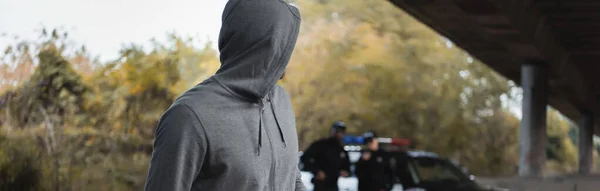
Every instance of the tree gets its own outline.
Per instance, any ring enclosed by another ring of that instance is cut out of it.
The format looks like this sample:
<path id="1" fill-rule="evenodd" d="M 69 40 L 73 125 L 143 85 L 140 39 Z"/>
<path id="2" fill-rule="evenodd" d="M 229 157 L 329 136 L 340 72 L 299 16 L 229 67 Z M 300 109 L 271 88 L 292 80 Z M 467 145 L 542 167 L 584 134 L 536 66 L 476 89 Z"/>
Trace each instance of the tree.
<path id="1" fill-rule="evenodd" d="M 511 99 L 510 91 L 515 85 L 454 46 L 448 41 L 400 10 L 383 1 L 336 0 L 324 1 L 298 1 L 302 12 L 304 25 L 284 83 L 291 95 L 296 111 L 299 136 L 302 146 L 306 146 L 311 141 L 323 136 L 332 120 L 343 119 L 350 124 L 349 133 L 361 133 L 368 130 L 376 130 L 380 135 L 410 138 L 418 142 L 420 148 L 458 159 L 473 169 L 479 169 L 481 174 L 509 174 L 513 169 L 506 171 L 504 166 L 516 166 L 515 158 L 505 157 L 516 150 L 516 139 L 514 135 L 518 126 L 518 120 L 503 103 L 501 97 Z"/>
<path id="2" fill-rule="evenodd" d="M 564 173 L 573 172 L 577 169 L 577 150 L 575 146 L 569 136 L 569 133 L 572 127 L 572 126 L 568 120 L 556 110 L 552 109 L 548 109 L 547 126 L 548 143 L 547 154 L 548 162 L 547 167 L 548 165 L 550 171 L 555 171 Z"/>
<path id="3" fill-rule="evenodd" d="M 6 82 L 0 92 L 0 138 L 0 142 L 8 142 L 12 143 L 22 139 L 32 146 L 31 151 L 27 150 L 19 151 L 19 144 L 4 144 L 0 151 L 0 187 L 12 190 L 18 186 L 28 185 L 37 190 L 87 190 L 97 188 L 101 190 L 121 190 L 142 189 L 145 180 L 155 125 L 161 115 L 179 94 L 206 78 L 218 68 L 218 56 L 207 41 L 200 49 L 192 45 L 194 39 L 185 39 L 173 33 L 166 44 L 155 41 L 151 51 L 145 52 L 140 46 L 132 45 L 124 47 L 121 52 L 121 58 L 113 62 L 98 65 L 84 49 L 73 49 L 56 29 L 52 35 L 48 35 L 38 41 L 17 43 L 22 45 L 21 51 L 7 53 L 3 58 L 32 56 L 30 61 L 24 62 L 20 59 L 3 59 L 3 72 L 11 75 L 2 76 L 2 82 Z M 32 67 L 26 79 L 15 78 L 20 71 L 7 66 L 18 68 Z"/>

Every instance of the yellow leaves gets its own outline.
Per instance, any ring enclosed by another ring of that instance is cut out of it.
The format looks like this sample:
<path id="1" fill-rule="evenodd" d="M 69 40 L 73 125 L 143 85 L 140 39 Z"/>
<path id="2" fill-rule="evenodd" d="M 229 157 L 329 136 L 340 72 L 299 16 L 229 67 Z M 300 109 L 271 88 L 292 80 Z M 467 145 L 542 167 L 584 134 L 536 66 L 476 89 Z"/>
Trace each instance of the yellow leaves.
<path id="1" fill-rule="evenodd" d="M 564 117 L 560 115 L 560 114 L 557 110 L 553 109 L 549 109 L 547 112 L 547 134 L 550 136 L 567 136 L 570 129 L 570 127 L 568 123 Z"/>
<path id="2" fill-rule="evenodd" d="M 137 83 L 130 89 L 129 90 L 129 94 L 137 94 L 141 93 L 144 89 L 145 88 L 141 86 L 143 85 L 139 83 Z"/>
<path id="3" fill-rule="evenodd" d="M 550 144 L 551 151 L 553 156 L 555 156 L 554 160 L 557 160 L 554 162 L 560 165 L 560 166 L 553 165 L 555 166 L 550 165 L 551 169 L 561 172 L 573 172 L 574 169 L 576 169 L 577 157 L 577 149 L 570 137 L 569 132 L 571 130 L 571 126 L 565 117 L 562 116 L 559 112 L 554 109 L 550 108 L 547 112 L 547 134 L 549 139 L 554 140 Z"/>
<path id="4" fill-rule="evenodd" d="M 138 134 L 138 131 L 140 131 L 136 128 L 132 128 L 129 130 L 129 134 L 134 135 Z"/>
<path id="5" fill-rule="evenodd" d="M 200 55 L 196 55 L 200 58 L 189 58 L 196 62 L 183 62 L 181 73 L 182 80 L 179 81 L 170 89 L 178 95 L 189 89 L 199 83 L 203 81 L 211 76 L 219 69 L 220 65 L 220 61 L 213 49 L 205 49 L 207 53 Z"/>
<path id="6" fill-rule="evenodd" d="M 561 148 L 563 157 L 564 157 L 565 163 L 574 167 L 577 163 L 578 153 L 578 151 L 576 147 L 573 143 L 568 137 L 564 137 L 561 141 L 561 143 L 563 147 Z"/>
<path id="7" fill-rule="evenodd" d="M 114 126 L 114 130 L 119 131 L 120 130 L 122 126 L 120 122 L 116 122 Z"/>
<path id="8" fill-rule="evenodd" d="M 94 136 L 90 137 L 85 143 L 85 147 L 86 145 L 88 147 L 93 145 L 94 143 L 94 139 L 95 141 L 96 136 Z"/>
<path id="9" fill-rule="evenodd" d="M 197 74 L 199 79 L 197 81 L 199 82 L 209 77 L 213 74 L 220 68 L 221 64 L 219 58 L 215 56 L 216 57 L 210 57 L 206 59 L 207 60 L 198 64 L 200 64 L 200 68 L 205 72 L 199 74 L 197 73 L 196 72 L 196 76 Z"/>

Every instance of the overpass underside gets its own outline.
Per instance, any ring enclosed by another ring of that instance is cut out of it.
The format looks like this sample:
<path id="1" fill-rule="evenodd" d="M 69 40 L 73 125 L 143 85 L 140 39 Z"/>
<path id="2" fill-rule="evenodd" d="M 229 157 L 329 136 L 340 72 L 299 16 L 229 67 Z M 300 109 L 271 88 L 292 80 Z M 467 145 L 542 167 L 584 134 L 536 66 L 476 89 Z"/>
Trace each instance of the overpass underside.
<path id="1" fill-rule="evenodd" d="M 504 76 L 520 84 L 523 89 L 523 113 L 520 130 L 520 149 L 519 176 L 541 176 L 546 158 L 545 149 L 547 144 L 546 129 L 546 105 L 550 105 L 574 121 L 578 122 L 580 130 L 579 153 L 579 171 L 583 174 L 589 173 L 592 167 L 593 133 L 600 134 L 600 129 L 595 123 L 600 115 L 600 109 L 597 102 L 600 91 L 600 65 L 596 63 L 600 58 L 600 1 L 594 0 L 389 0 L 394 4 L 435 30 Z"/>

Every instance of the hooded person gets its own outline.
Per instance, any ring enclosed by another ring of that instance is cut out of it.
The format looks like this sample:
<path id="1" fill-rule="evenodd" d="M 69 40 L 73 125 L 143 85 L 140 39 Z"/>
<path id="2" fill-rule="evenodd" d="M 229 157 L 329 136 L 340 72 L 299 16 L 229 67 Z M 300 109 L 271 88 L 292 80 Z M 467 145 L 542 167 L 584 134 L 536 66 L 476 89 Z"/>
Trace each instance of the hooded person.
<path id="1" fill-rule="evenodd" d="M 298 167 L 298 143 L 295 125 L 295 119 L 290 100 L 287 94 L 276 82 L 283 76 L 297 40 L 301 19 L 297 8 L 280 0 L 229 0 L 224 9 L 219 40 L 221 67 L 214 75 L 181 95 L 161 117 L 157 126 L 153 150 L 145 190 L 176 191 L 192 190 L 203 191 L 295 191 L 305 190 Z"/>

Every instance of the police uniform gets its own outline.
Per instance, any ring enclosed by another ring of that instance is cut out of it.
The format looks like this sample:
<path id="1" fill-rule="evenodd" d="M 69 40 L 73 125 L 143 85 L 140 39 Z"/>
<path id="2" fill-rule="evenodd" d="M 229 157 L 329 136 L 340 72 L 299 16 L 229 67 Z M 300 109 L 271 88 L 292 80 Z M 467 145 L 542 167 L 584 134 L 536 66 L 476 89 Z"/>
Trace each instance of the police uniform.
<path id="1" fill-rule="evenodd" d="M 333 137 L 319 140 L 312 144 L 304 153 L 301 158 L 305 168 L 310 171 L 316 176 L 318 171 L 322 171 L 325 173 L 326 177 L 324 181 L 317 180 L 313 178 L 312 182 L 314 185 L 314 191 L 338 191 L 338 179 L 342 170 L 350 173 L 350 163 L 347 151 L 344 150 L 343 146 L 339 140 Z"/>
<path id="2" fill-rule="evenodd" d="M 374 151 L 364 151 L 360 159 L 356 164 L 356 169 L 355 173 L 359 181 L 359 191 L 375 191 L 390 190 L 393 185 L 393 176 L 391 166 L 391 161 L 389 155 L 384 151 L 380 150 Z M 364 160 L 363 157 L 366 152 L 370 153 L 370 157 L 369 160 Z"/>

